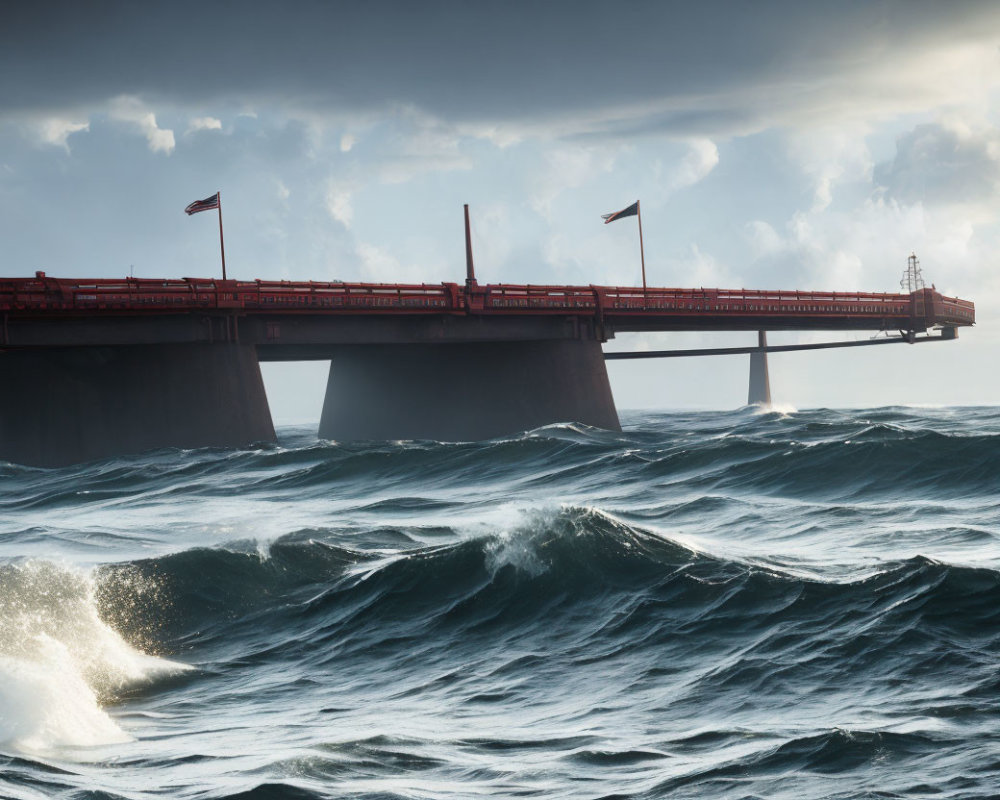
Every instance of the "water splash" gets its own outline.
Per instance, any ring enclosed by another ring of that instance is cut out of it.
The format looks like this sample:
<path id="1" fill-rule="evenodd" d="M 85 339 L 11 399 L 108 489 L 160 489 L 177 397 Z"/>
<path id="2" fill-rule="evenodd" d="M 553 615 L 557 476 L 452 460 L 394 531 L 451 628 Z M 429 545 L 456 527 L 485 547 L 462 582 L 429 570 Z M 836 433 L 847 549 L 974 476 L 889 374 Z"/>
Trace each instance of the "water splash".
<path id="1" fill-rule="evenodd" d="M 66 747 L 85 747 L 126 741 L 130 738 L 102 707 L 113 702 L 123 691 L 162 675 L 189 668 L 184 665 L 148 655 L 128 643 L 100 617 L 96 583 L 92 573 L 39 559 L 0 565 L 0 742 L 24 751 L 43 752 Z"/>

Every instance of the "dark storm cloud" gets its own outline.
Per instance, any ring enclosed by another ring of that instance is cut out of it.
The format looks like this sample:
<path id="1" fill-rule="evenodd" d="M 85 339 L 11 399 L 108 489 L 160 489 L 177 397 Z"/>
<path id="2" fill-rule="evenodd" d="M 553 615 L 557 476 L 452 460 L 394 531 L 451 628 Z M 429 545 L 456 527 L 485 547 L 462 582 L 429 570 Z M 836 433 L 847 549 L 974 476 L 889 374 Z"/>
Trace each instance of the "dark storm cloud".
<path id="1" fill-rule="evenodd" d="M 123 93 L 175 104 L 284 102 L 295 108 L 331 113 L 369 110 L 408 103 L 445 118 L 459 121 L 548 120 L 601 107 L 659 102 L 671 98 L 699 98 L 782 82 L 816 80 L 836 70 L 886 60 L 940 38 L 976 36 L 996 27 L 1000 11 L 995 4 L 843 3 L 820 5 L 797 2 L 747 3 L 588 2 L 542 3 L 510 2 L 177 2 L 172 3 L 96 2 L 9 4 L 0 35 L 0 108 L 7 112 L 89 107 Z M 661 111 L 654 124 L 698 128 L 702 119 L 732 125 L 734 112 L 708 103 L 700 110 Z M 618 125 L 627 134 L 632 123 Z"/>

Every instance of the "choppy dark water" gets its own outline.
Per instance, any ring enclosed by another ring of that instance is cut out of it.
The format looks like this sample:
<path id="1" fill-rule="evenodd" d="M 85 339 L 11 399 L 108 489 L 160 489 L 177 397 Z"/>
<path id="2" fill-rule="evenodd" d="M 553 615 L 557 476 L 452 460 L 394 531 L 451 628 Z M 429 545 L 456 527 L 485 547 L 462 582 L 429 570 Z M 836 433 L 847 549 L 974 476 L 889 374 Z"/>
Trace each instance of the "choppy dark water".
<path id="1" fill-rule="evenodd" d="M 563 425 L 478 444 L 396 443 L 345 446 L 316 442 L 307 429 L 283 429 L 281 447 L 254 451 L 171 451 L 54 471 L 0 466 L 0 798 L 455 798 L 488 797 L 605 798 L 983 798 L 1000 796 L 1000 409 L 889 409 L 627 415 L 622 435 Z"/>

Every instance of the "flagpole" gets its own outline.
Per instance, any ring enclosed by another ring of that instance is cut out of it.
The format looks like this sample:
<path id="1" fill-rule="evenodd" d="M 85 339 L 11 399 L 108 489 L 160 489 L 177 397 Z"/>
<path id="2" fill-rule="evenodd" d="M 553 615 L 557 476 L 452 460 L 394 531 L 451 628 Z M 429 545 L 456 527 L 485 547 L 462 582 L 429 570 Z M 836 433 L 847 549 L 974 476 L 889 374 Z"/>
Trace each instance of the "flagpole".
<path id="1" fill-rule="evenodd" d="M 220 231 L 220 244 L 222 264 L 222 279 L 227 280 L 224 246 L 223 228 L 221 208 L 221 191 L 218 191 L 218 198 L 219 225 Z"/>
<path id="2" fill-rule="evenodd" d="M 646 275 L 644 259 L 644 251 L 642 234 L 641 215 L 640 203 L 637 199 L 636 207 L 638 222 L 640 244 L 640 248 L 642 272 L 642 281 L 644 294 L 646 291 Z M 221 212 L 221 201 L 220 203 L 220 214 Z"/>

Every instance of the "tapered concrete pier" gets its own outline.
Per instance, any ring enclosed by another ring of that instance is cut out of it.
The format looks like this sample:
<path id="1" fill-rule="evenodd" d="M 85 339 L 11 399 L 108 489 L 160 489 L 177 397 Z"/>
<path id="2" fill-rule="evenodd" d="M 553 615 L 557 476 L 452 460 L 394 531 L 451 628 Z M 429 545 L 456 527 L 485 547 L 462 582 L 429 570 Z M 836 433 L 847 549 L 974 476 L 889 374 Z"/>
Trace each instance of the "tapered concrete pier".
<path id="1" fill-rule="evenodd" d="M 362 345 L 341 347 L 333 357 L 319 433 L 321 437 L 343 441 L 395 439 L 427 439 L 445 441 L 482 440 L 560 422 L 576 422 L 611 430 L 621 430 L 599 341 L 593 340 L 543 340 L 539 341 L 393 345 Z"/>
<path id="2" fill-rule="evenodd" d="M 275 435 L 254 347 L 227 343 L 95 347 L 63 347 L 0 351 L 0 459 L 35 466 L 57 466 L 166 447 L 188 448 L 245 446 L 257 441 L 274 441 Z"/>
<path id="3" fill-rule="evenodd" d="M 750 367 L 748 397 L 747 404 L 767 407 L 771 406 L 771 397 L 767 356 L 767 352 L 756 352 L 750 354 Z M 758 347 L 763 348 L 767 346 L 766 331 L 758 331 Z"/>

